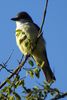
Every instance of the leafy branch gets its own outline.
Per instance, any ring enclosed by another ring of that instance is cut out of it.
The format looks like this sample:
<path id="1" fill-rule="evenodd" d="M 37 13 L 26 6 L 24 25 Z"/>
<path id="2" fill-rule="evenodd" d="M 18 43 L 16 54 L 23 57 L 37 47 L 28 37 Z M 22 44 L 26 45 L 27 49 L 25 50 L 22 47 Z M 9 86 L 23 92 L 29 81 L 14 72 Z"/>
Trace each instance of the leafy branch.
<path id="1" fill-rule="evenodd" d="M 20 69 L 21 71 L 22 66 L 23 67 L 27 60 L 30 55 L 27 55 L 25 58 L 24 62 L 23 60 L 22 62 L 12 73 L 0 86 L 0 89 L 7 83 L 7 79 L 11 79 L 13 76 L 17 74 Z"/>

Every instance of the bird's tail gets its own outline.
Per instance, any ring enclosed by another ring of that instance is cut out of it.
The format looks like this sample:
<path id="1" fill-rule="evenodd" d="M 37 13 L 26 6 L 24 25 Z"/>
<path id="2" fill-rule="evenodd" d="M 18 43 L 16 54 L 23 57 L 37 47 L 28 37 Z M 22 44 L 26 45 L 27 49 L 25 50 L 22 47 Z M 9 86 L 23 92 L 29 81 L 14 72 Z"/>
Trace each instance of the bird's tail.
<path id="1" fill-rule="evenodd" d="M 54 74 L 51 69 L 48 61 L 46 51 L 45 53 L 45 62 L 42 68 L 43 71 L 45 76 L 48 83 L 53 82 L 57 79 L 55 77 Z"/>
<path id="2" fill-rule="evenodd" d="M 46 78 L 47 82 L 49 83 L 55 81 L 56 79 L 53 72 L 52 71 L 50 67 L 51 66 L 44 66 L 42 69 Z"/>
<path id="3" fill-rule="evenodd" d="M 35 52 L 37 51 L 34 52 L 33 57 L 37 65 L 41 67 L 43 71 L 45 76 L 48 83 L 51 83 L 55 81 L 56 80 L 54 74 L 51 69 L 48 61 L 46 50 L 45 49 L 42 55 L 42 51 L 40 56 L 40 52 Z"/>

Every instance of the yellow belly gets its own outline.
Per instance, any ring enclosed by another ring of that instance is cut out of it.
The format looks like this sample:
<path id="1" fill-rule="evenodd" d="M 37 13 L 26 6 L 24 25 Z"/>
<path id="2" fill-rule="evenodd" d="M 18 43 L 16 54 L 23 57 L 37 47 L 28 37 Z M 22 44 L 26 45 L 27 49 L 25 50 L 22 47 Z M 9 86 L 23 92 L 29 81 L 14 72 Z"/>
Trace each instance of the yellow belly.
<path id="1" fill-rule="evenodd" d="M 24 25 L 26 26 L 21 27 L 21 31 L 18 32 L 20 32 L 19 35 L 16 35 L 16 41 L 19 48 L 21 52 L 25 55 L 29 54 L 27 53 L 31 54 L 32 50 L 32 46 L 34 48 L 35 46 L 35 49 L 33 53 L 32 54 L 32 55 L 35 60 L 37 64 L 38 65 L 42 65 L 43 60 L 44 62 L 45 56 L 44 58 L 44 53 L 43 53 L 45 49 L 45 42 L 43 38 L 44 37 L 39 38 L 38 43 L 37 41 L 37 45 L 36 42 L 38 34 L 39 33 L 35 27 L 31 24 L 30 26 Z M 22 34 L 23 33 L 25 34 Z"/>
<path id="2" fill-rule="evenodd" d="M 16 37 L 16 41 L 19 48 L 21 52 L 25 55 L 27 55 L 30 51 L 31 50 L 30 45 L 28 39 L 26 39 L 22 41 L 21 39 L 17 38 Z"/>

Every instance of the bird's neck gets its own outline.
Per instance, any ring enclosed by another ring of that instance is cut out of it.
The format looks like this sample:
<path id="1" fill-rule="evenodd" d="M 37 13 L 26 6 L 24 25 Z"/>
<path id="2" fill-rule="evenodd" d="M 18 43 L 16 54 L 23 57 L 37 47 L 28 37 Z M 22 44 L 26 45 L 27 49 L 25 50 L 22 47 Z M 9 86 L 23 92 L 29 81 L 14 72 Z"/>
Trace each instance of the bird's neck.
<path id="1" fill-rule="evenodd" d="M 20 20 L 22 21 L 16 21 L 16 28 L 19 29 L 22 27 L 23 27 L 24 24 L 29 23 L 25 20 Z"/>
<path id="2" fill-rule="evenodd" d="M 22 27 L 23 27 L 23 25 L 31 23 L 33 23 L 33 21 L 31 20 L 27 20 L 21 19 L 20 21 L 16 21 L 16 28 L 19 29 Z"/>

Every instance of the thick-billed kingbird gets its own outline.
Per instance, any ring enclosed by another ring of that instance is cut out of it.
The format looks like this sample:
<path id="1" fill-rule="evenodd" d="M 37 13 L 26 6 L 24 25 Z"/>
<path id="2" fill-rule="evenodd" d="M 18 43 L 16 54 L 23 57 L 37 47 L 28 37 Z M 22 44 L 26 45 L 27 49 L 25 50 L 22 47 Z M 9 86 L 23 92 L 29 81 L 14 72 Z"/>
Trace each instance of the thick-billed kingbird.
<path id="1" fill-rule="evenodd" d="M 47 81 L 49 83 L 55 80 L 55 77 L 50 67 L 49 62 L 47 57 L 46 48 L 45 40 L 44 40 L 43 36 L 40 36 L 39 40 L 38 41 L 37 40 L 39 33 L 40 28 L 39 27 L 39 26 L 35 24 L 29 14 L 25 12 L 22 12 L 18 13 L 16 17 L 15 17 L 10 20 L 16 21 L 16 41 L 18 46 L 20 50 L 24 55 L 31 54 L 31 55 L 34 59 L 37 65 L 41 67 L 43 71 Z M 33 49 L 35 47 L 34 51 L 32 51 L 32 47 Z M 35 42 L 37 41 L 37 43 Z"/>

